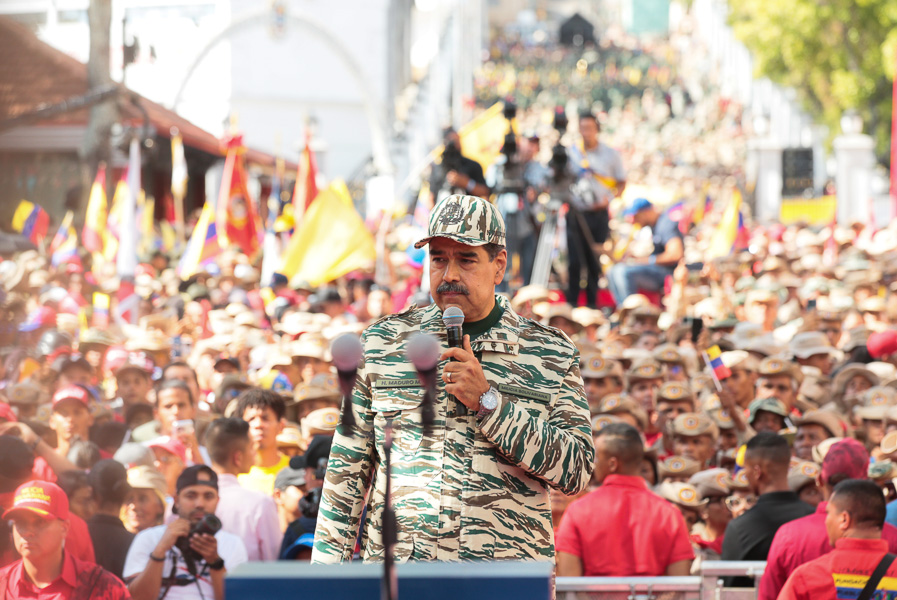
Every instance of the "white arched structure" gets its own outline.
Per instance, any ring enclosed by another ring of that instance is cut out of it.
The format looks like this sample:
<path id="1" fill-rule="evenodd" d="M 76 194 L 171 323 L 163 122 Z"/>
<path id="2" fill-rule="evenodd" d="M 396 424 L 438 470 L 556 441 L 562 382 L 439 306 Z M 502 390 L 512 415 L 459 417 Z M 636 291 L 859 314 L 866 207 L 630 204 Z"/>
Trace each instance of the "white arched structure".
<path id="1" fill-rule="evenodd" d="M 365 115 L 371 131 L 372 151 L 374 165 L 378 174 L 392 174 L 394 170 L 387 141 L 386 113 L 381 103 L 376 98 L 366 76 L 351 53 L 327 27 L 317 20 L 305 14 L 287 12 L 283 18 L 289 26 L 303 32 L 325 44 L 349 71 L 356 85 L 363 104 Z M 190 65 L 177 91 L 172 107 L 176 109 L 182 98 L 186 85 L 200 64 L 217 44 L 239 32 L 256 27 L 269 27 L 272 19 L 271 9 L 264 9 L 240 17 L 210 39 Z"/>

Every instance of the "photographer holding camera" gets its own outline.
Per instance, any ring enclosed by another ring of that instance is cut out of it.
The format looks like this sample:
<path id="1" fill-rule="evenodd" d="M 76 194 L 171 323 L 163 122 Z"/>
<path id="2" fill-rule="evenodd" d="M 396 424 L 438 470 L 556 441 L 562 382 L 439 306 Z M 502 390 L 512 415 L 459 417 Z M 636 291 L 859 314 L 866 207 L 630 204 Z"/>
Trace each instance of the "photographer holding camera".
<path id="1" fill-rule="evenodd" d="M 456 193 L 467 194 L 487 198 L 490 192 L 485 179 L 482 167 L 479 163 L 463 155 L 459 135 L 452 127 L 444 129 L 444 147 L 441 163 L 433 166 L 430 182 L 430 189 L 433 195 L 434 204 L 444 197 Z"/>
<path id="2" fill-rule="evenodd" d="M 247 561 L 247 552 L 241 538 L 220 530 L 221 524 L 214 514 L 218 504 L 218 476 L 212 469 L 204 465 L 195 465 L 184 470 L 177 480 L 175 503 L 173 511 L 181 517 L 169 524 L 143 530 L 135 538 L 127 555 L 123 575 L 134 600 L 190 599 L 207 600 L 224 600 L 224 578 L 227 570 Z"/>

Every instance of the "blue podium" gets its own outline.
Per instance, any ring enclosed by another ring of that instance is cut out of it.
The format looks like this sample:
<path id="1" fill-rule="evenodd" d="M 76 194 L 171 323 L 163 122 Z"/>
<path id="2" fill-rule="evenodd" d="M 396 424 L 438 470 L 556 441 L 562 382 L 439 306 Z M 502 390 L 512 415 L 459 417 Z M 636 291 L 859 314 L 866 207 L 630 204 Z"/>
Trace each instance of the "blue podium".
<path id="1" fill-rule="evenodd" d="M 550 598 L 550 583 L 553 567 L 552 563 L 499 561 L 476 563 L 446 563 L 422 562 L 397 565 L 399 600 L 498 600 L 507 599 L 522 600 L 545 600 Z M 338 565 L 311 565 L 307 563 L 282 561 L 278 562 L 242 564 L 226 576 L 226 595 L 228 600 L 259 599 L 272 600 L 302 597 L 340 600 L 379 599 L 383 565 L 354 563 Z"/>

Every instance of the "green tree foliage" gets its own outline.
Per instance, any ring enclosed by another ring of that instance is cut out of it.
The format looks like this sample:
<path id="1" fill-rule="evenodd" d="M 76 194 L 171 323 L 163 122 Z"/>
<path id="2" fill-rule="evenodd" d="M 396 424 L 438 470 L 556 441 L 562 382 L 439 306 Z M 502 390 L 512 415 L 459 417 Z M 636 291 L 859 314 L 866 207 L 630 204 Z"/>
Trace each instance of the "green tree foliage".
<path id="1" fill-rule="evenodd" d="M 805 108 L 835 135 L 840 132 L 839 119 L 846 109 L 856 109 L 865 121 L 865 132 L 875 137 L 877 154 L 883 159 L 889 154 L 892 84 L 897 64 L 897 0 L 730 0 L 730 22 L 736 35 L 753 53 L 758 75 L 765 76 L 778 83 L 796 89 Z"/>

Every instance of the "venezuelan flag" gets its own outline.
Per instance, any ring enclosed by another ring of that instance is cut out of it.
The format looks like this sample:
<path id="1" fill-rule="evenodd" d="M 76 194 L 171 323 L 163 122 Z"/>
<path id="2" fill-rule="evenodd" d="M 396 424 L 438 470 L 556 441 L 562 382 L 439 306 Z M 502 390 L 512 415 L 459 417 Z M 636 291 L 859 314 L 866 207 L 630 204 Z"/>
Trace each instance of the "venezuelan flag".
<path id="1" fill-rule="evenodd" d="M 718 380 L 722 380 L 731 376 L 732 374 L 730 370 L 723 362 L 721 358 L 721 351 L 719 346 L 715 345 L 707 349 L 706 353 L 710 366 Z"/>
<path id="2" fill-rule="evenodd" d="M 196 273 L 202 263 L 214 257 L 220 252 L 214 208 L 207 202 L 203 207 L 200 217 L 187 245 L 186 250 L 182 256 L 177 269 L 178 274 L 182 279 L 186 279 Z"/>
<path id="3" fill-rule="evenodd" d="M 40 244 L 46 236 L 49 228 L 49 216 L 43 208 L 38 205 L 25 200 L 21 200 L 13 215 L 12 225 L 13 229 L 29 239 L 36 245 Z"/>
<path id="4" fill-rule="evenodd" d="M 72 225 L 73 219 L 73 212 L 68 210 L 61 224 L 50 245 L 49 252 L 51 255 L 51 265 L 57 266 L 76 256 L 77 256 L 77 233 L 75 229 Z"/>

